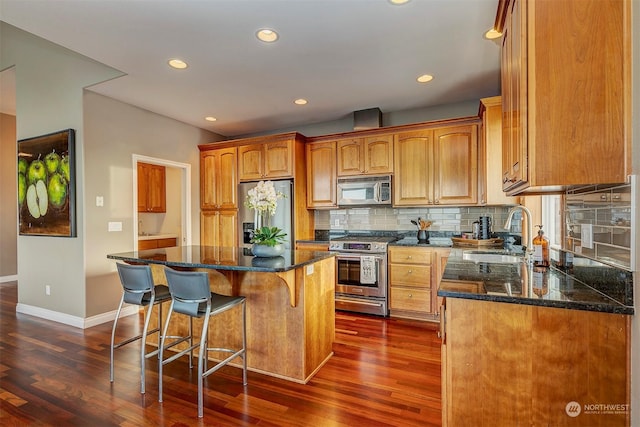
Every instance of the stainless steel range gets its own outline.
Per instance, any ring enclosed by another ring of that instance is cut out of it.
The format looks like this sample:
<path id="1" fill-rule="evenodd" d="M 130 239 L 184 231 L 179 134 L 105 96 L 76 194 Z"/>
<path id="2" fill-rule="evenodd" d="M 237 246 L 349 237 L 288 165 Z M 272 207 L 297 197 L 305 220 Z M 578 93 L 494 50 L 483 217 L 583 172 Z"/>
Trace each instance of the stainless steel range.
<path id="1" fill-rule="evenodd" d="M 336 271 L 336 309 L 384 316 L 388 316 L 387 250 L 388 243 L 395 241 L 397 237 L 346 236 L 330 241 L 329 249 L 339 253 L 336 257 L 337 266 Z"/>

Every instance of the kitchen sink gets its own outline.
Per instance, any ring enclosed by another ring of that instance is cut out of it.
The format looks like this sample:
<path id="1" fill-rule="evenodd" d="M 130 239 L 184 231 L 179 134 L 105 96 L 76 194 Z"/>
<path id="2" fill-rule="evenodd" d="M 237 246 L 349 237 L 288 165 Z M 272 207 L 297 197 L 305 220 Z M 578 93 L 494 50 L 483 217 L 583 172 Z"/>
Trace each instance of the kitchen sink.
<path id="1" fill-rule="evenodd" d="M 519 263 L 524 259 L 518 256 L 499 253 L 475 252 L 463 252 L 463 260 L 473 261 L 474 262 L 493 263 L 512 264 Z"/>

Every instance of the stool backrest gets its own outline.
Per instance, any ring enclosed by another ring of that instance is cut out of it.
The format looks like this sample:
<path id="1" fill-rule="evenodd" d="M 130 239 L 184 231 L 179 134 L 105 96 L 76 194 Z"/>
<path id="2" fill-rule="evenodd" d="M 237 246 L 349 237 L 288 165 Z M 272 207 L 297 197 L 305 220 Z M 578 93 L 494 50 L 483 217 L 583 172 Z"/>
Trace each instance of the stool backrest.
<path id="1" fill-rule="evenodd" d="M 205 272 L 196 272 L 192 271 L 184 272 L 166 268 L 165 273 L 170 292 L 173 299 L 173 310 L 180 313 L 192 316 L 203 316 L 207 303 L 211 298 L 211 294 L 208 274 Z"/>
<path id="2" fill-rule="evenodd" d="M 148 302 L 150 297 L 149 293 L 153 290 L 154 284 L 150 267 L 147 265 L 133 265 L 116 263 L 120 279 L 124 292 L 124 301 L 128 303 L 140 305 Z"/>

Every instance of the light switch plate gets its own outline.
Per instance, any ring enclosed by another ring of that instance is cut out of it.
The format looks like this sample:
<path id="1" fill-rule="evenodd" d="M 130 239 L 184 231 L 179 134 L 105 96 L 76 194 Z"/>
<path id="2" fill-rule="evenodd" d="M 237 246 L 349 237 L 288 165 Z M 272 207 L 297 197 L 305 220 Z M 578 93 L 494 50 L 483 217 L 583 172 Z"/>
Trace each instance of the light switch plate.
<path id="1" fill-rule="evenodd" d="M 312 275 L 314 272 L 314 266 L 313 264 L 306 266 L 306 274 L 308 275 Z"/>
<path id="2" fill-rule="evenodd" d="M 122 222 L 109 222 L 108 225 L 108 230 L 109 232 L 122 231 Z"/>
<path id="3" fill-rule="evenodd" d="M 104 197 L 102 196 L 96 196 L 96 206 L 99 207 L 103 207 L 104 205 Z"/>

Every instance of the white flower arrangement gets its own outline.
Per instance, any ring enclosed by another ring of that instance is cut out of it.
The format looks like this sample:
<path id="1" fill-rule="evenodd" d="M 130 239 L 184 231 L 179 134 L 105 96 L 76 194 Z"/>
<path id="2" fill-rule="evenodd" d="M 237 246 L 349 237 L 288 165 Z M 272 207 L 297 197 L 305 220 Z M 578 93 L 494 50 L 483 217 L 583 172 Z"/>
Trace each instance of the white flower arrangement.
<path id="1" fill-rule="evenodd" d="M 269 227 L 263 222 L 266 222 L 266 215 L 272 216 L 276 213 L 278 199 L 285 197 L 283 193 L 276 191 L 273 182 L 269 181 L 260 181 L 256 186 L 248 191 L 247 197 L 244 203 L 247 207 L 254 210 L 254 232 L 251 243 L 263 243 L 268 242 L 271 246 L 281 241 L 285 235 L 278 227 Z"/>
<path id="2" fill-rule="evenodd" d="M 277 203 L 278 199 L 283 198 L 284 194 L 276 191 L 273 182 L 269 181 L 260 181 L 255 187 L 249 190 L 246 200 L 244 204 L 249 208 L 255 210 L 257 214 L 263 214 L 268 213 L 271 217 L 275 214 L 277 207 Z"/>

